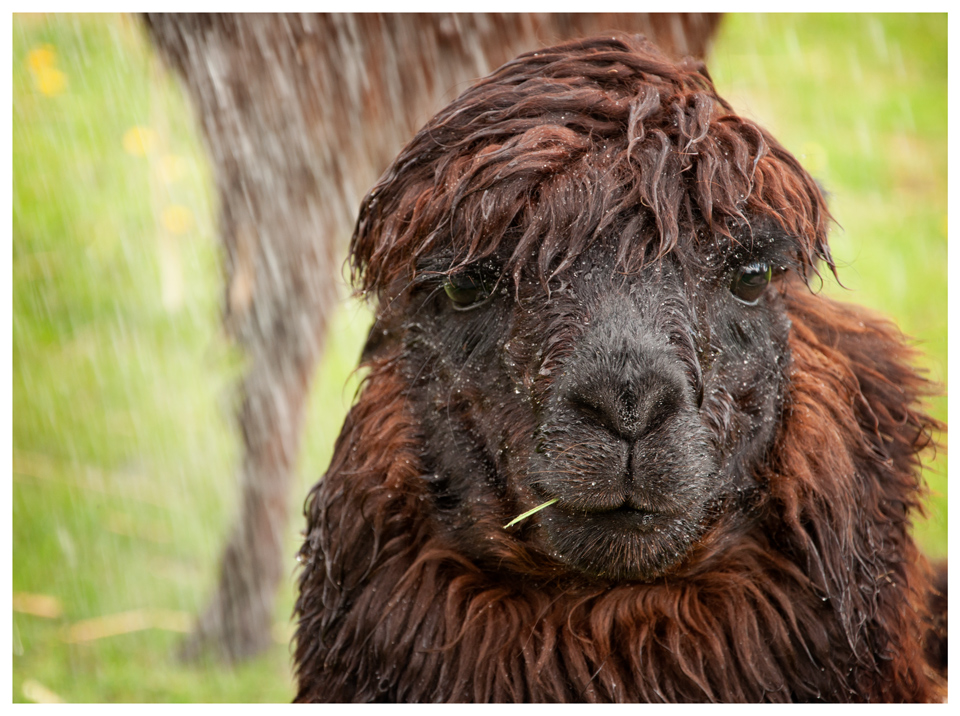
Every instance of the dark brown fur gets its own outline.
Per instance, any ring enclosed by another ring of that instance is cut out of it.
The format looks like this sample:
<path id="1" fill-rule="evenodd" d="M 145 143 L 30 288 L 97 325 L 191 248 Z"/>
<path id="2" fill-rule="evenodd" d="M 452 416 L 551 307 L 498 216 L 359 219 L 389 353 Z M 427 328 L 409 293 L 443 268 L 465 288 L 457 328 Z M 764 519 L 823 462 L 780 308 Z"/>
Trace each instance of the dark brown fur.
<path id="1" fill-rule="evenodd" d="M 815 295 L 804 281 L 829 257 L 826 236 L 829 215 L 818 187 L 789 153 L 717 96 L 702 64 L 672 63 L 641 39 L 620 36 L 587 40 L 523 55 L 467 91 L 416 135 L 364 202 L 352 247 L 360 285 L 379 299 L 366 356 L 370 372 L 337 442 L 331 466 L 308 500 L 296 643 L 300 701 L 931 701 L 943 698 L 943 684 L 923 658 L 929 571 L 909 533 L 922 496 L 919 456 L 939 426 L 918 407 L 929 387 L 910 365 L 913 355 L 894 325 L 868 311 Z M 647 426 L 633 445 L 649 441 L 652 458 L 627 472 L 654 485 L 628 485 L 629 500 L 661 500 L 653 513 L 679 514 L 681 525 L 635 539 L 580 525 L 612 515 L 600 502 L 622 488 L 585 482 L 563 459 L 592 470 L 629 430 L 605 413 L 603 429 L 570 426 L 556 396 L 601 331 L 603 314 L 589 311 L 613 302 L 629 316 L 626 353 L 659 360 L 681 394 L 663 419 L 670 431 Z M 788 269 L 771 284 L 759 305 L 745 309 L 729 297 L 727 263 L 761 255 L 775 245 Z M 451 277 L 487 264 L 496 268 L 497 290 L 475 314 L 453 315 L 440 287 Z M 547 497 L 560 495 L 561 502 L 509 530 L 502 525 Z M 670 460 L 670 480 L 657 482 L 657 460 Z M 579 559 L 597 538 L 604 547 L 591 561 Z M 646 291 L 663 299 L 651 307 L 632 298 Z M 590 289 L 601 279 L 622 292 Z M 567 550 L 567 532 L 584 536 Z M 696 322 L 685 334 L 677 316 Z M 543 478 L 530 466 L 552 467 Z"/>

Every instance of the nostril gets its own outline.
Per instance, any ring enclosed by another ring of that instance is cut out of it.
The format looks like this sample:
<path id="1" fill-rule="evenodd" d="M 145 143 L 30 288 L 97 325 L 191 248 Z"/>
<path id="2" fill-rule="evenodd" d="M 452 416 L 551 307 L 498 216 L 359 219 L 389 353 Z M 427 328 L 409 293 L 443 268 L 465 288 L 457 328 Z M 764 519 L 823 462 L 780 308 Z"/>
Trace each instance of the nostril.
<path id="1" fill-rule="evenodd" d="M 593 422 L 614 432 L 618 432 L 615 413 L 597 393 L 589 393 L 575 390 L 570 392 L 567 399 L 574 410 Z"/>
<path id="2" fill-rule="evenodd" d="M 586 384 L 575 387 L 567 393 L 567 400 L 571 407 L 584 417 L 611 432 L 632 442 L 658 427 L 680 410 L 683 403 L 682 389 L 671 380 L 663 378 L 649 378 L 636 385 L 606 385 Z"/>

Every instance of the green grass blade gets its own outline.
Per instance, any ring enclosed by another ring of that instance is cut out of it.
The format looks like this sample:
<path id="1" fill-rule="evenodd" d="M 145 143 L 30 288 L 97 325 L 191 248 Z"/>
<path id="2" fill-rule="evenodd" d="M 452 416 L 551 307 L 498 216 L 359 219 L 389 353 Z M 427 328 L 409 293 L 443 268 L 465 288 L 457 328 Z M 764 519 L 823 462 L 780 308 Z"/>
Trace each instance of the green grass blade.
<path id="1" fill-rule="evenodd" d="M 532 515 L 559 501 L 559 498 L 554 498 L 533 508 L 515 518 L 502 528 L 506 529 L 514 525 Z"/>

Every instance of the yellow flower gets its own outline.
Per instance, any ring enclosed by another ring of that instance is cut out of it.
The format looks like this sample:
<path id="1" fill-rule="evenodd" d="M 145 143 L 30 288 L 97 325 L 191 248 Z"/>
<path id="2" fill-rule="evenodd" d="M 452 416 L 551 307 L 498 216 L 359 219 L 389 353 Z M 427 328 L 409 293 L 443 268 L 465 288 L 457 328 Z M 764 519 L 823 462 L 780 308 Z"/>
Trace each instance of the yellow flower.
<path id="1" fill-rule="evenodd" d="M 184 234 L 191 229 L 194 223 L 192 213 L 188 208 L 181 205 L 172 205 L 167 207 L 162 211 L 161 218 L 161 223 L 166 230 L 175 235 L 180 235 Z"/>
<path id="2" fill-rule="evenodd" d="M 52 96 L 62 93 L 67 86 L 67 76 L 56 67 L 56 51 L 52 44 L 45 44 L 34 48 L 27 54 L 27 60 L 35 86 L 43 95 Z"/>
<path id="3" fill-rule="evenodd" d="M 67 77 L 63 72 L 53 67 L 42 67 L 33 72 L 34 82 L 38 90 L 43 94 L 47 96 L 54 96 L 63 92 L 67 84 Z"/>
<path id="4" fill-rule="evenodd" d="M 50 68 L 54 66 L 56 61 L 56 55 L 55 48 L 50 44 L 46 44 L 33 48 L 28 54 L 28 64 L 33 71 L 38 71 L 44 68 Z"/>
<path id="5" fill-rule="evenodd" d="M 126 131 L 122 140 L 124 150 L 128 153 L 135 156 L 144 156 L 153 150 L 157 140 L 157 132 L 148 127 L 134 126 Z"/>

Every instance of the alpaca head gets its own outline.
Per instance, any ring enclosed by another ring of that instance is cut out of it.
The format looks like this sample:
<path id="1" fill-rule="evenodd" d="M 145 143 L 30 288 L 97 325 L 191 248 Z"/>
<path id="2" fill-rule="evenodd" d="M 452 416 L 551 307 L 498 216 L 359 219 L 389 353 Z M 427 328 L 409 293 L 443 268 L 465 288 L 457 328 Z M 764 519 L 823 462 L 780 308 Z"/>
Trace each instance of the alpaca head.
<path id="1" fill-rule="evenodd" d="M 538 554 L 536 572 L 593 580 L 651 580 L 679 569 L 713 524 L 748 511 L 779 423 L 790 360 L 785 292 L 801 290 L 821 259 L 831 265 L 826 240 L 828 213 L 816 184 L 777 142 L 718 97 L 702 64 L 672 64 L 642 39 L 614 36 L 523 55 L 464 93 L 419 132 L 364 201 L 351 250 L 359 284 L 378 298 L 378 314 L 367 348 L 367 356 L 395 354 L 408 385 L 406 408 L 422 431 L 431 518 L 453 545 L 479 562 L 506 569 L 505 553 Z M 511 519 L 548 501 L 552 504 L 506 530 Z"/>

